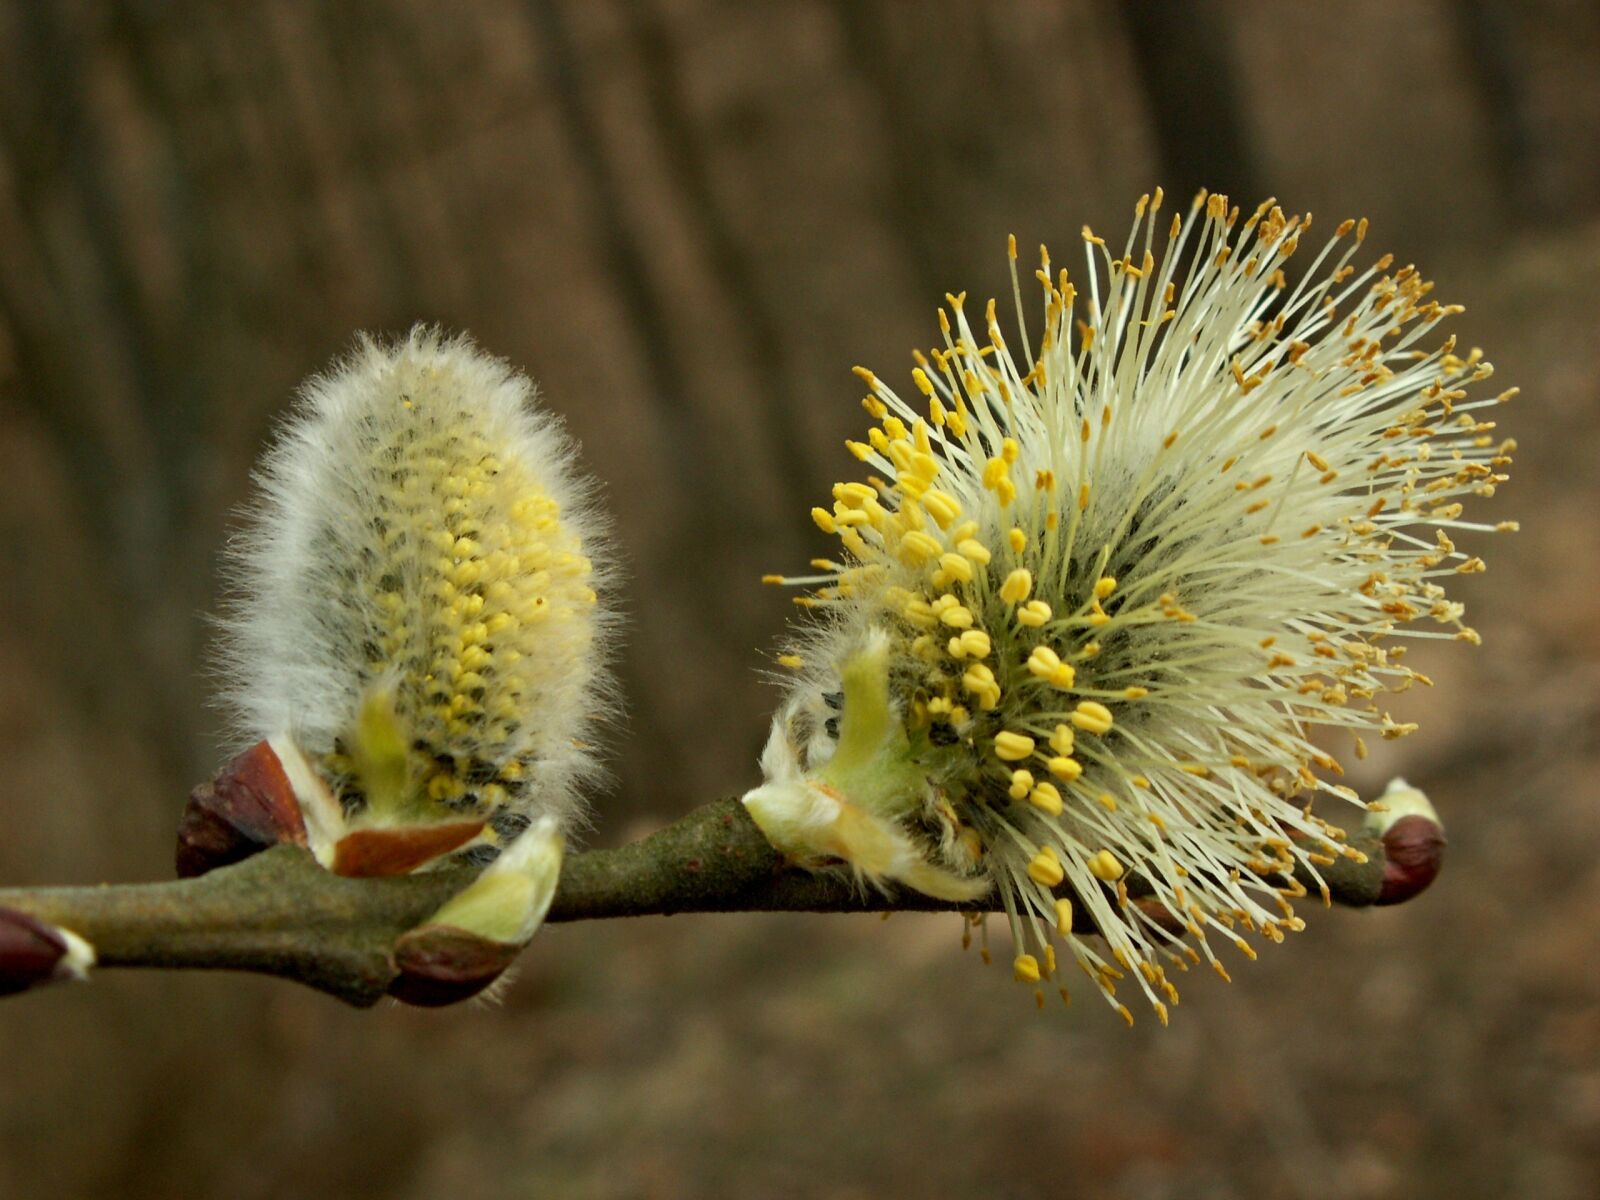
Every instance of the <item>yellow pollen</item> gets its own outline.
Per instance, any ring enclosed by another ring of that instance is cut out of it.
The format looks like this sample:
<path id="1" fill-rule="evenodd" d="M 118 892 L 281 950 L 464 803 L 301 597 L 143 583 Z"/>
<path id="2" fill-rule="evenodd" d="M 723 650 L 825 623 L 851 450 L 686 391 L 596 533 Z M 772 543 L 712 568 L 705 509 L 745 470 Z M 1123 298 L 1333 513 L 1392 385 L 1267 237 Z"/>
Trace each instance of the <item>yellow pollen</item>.
<path id="1" fill-rule="evenodd" d="M 1072 686 L 1075 678 L 1075 668 L 1062 662 L 1055 651 L 1045 646 L 1038 646 L 1032 651 L 1026 665 L 1030 673 L 1045 682 L 1063 689 Z"/>
<path id="2" fill-rule="evenodd" d="M 971 561 L 958 553 L 948 552 L 941 555 L 938 561 L 940 568 L 948 578 L 954 579 L 962 583 L 970 583 L 974 577 L 973 567 Z"/>
<path id="3" fill-rule="evenodd" d="M 1020 554 L 1027 548 L 1027 535 L 1019 528 L 1013 528 L 1008 535 L 1008 543 L 1013 551 Z"/>
<path id="4" fill-rule="evenodd" d="M 1049 746 L 1059 754 L 1066 755 L 1071 754 L 1074 748 L 1075 734 L 1071 726 L 1064 724 L 1057 724 L 1049 739 Z"/>
<path id="5" fill-rule="evenodd" d="M 1030 804 L 1052 816 L 1059 816 L 1064 809 L 1064 801 L 1059 791 L 1054 785 L 1047 782 L 1041 782 L 1027 795 Z"/>
<path id="6" fill-rule="evenodd" d="M 965 655 L 981 659 L 988 656 L 992 648 L 991 640 L 988 634 L 980 630 L 973 629 L 965 631 L 956 639 L 962 647 Z"/>
<path id="7" fill-rule="evenodd" d="M 1002 760 L 1013 762 L 1024 760 L 1032 754 L 1035 746 L 1034 738 L 1011 731 L 1003 731 L 994 737 L 994 747 L 996 755 Z"/>
<path id="8" fill-rule="evenodd" d="M 964 557 L 979 565 L 987 565 L 992 559 L 991 553 L 985 545 L 973 538 L 965 538 L 958 543 L 956 549 Z"/>
<path id="9" fill-rule="evenodd" d="M 1016 605 L 1027 598 L 1032 588 L 1033 581 L 1031 572 L 1025 568 L 1018 568 L 1009 573 L 1000 589 L 1000 598 L 1007 604 Z"/>
<path id="10" fill-rule="evenodd" d="M 1072 929 L 1073 909 L 1072 900 L 1065 898 L 1056 899 L 1055 905 L 1057 930 L 1062 934 L 1069 934 Z"/>
<path id="11" fill-rule="evenodd" d="M 1052 612 L 1048 604 L 1039 600 L 1031 600 L 1019 607 L 1016 616 L 1018 623 L 1025 626 L 1037 628 L 1043 626 L 1050 620 Z"/>
<path id="12" fill-rule="evenodd" d="M 1110 710 L 1100 703 L 1092 701 L 1083 701 L 1078 704 L 1070 719 L 1077 728 L 1094 734 L 1106 734 L 1113 726 L 1113 716 Z"/>
<path id="13" fill-rule="evenodd" d="M 1096 583 L 1094 593 L 1097 600 L 1104 600 L 1112 594 L 1117 585 L 1116 579 L 1111 577 L 1102 577 Z"/>
<path id="14" fill-rule="evenodd" d="M 1015 979 L 1020 982 L 1031 983 L 1036 983 L 1042 978 L 1039 964 L 1036 958 L 1030 954 L 1023 954 L 1016 957 L 1013 964 Z"/>
<path id="15" fill-rule="evenodd" d="M 1060 755 L 1049 758 L 1047 768 L 1051 774 L 1061 781 L 1068 783 L 1076 781 L 1083 773 L 1082 763 L 1073 758 Z"/>
<path id="16" fill-rule="evenodd" d="M 937 558 L 943 553 L 943 547 L 939 541 L 932 536 L 922 531 L 914 531 L 907 534 L 901 539 L 899 553 L 900 557 L 910 565 L 917 566 Z"/>
<path id="17" fill-rule="evenodd" d="M 947 493 L 937 489 L 930 489 L 922 495 L 922 505 L 940 528 L 945 529 L 961 515 L 961 507 L 958 501 Z"/>
<path id="18" fill-rule="evenodd" d="M 804 666 L 804 662 L 800 655 L 792 654 L 784 654 L 779 656 L 777 660 L 780 665 L 790 669 L 798 669 Z"/>
<path id="19" fill-rule="evenodd" d="M 1027 868 L 1027 873 L 1031 879 L 1045 887 L 1052 888 L 1060 884 L 1065 879 L 1065 871 L 1057 856 L 1048 846 L 1038 852 L 1030 861 Z"/>
<path id="20" fill-rule="evenodd" d="M 1095 877 L 1105 882 L 1115 882 L 1123 876 L 1123 866 L 1111 851 L 1102 849 L 1088 860 L 1088 868 Z"/>
<path id="21" fill-rule="evenodd" d="M 1035 786 L 1035 781 L 1032 773 L 1024 769 L 1016 769 L 1012 774 L 1008 794 L 1012 800 L 1021 800 L 1029 796 Z"/>
<path id="22" fill-rule="evenodd" d="M 939 614 L 939 620 L 949 627 L 963 630 L 971 627 L 974 622 L 974 617 L 969 609 L 959 604 L 955 604 L 944 608 Z"/>

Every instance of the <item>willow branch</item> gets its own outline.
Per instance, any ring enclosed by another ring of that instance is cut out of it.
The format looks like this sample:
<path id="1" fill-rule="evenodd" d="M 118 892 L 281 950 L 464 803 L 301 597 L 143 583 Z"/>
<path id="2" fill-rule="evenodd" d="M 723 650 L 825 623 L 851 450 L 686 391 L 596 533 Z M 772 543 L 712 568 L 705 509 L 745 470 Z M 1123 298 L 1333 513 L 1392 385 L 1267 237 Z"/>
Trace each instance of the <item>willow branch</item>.
<path id="1" fill-rule="evenodd" d="M 74 932 L 95 945 L 99 966 L 251 971 L 294 980 L 364 1008 L 387 994 L 396 976 L 394 944 L 476 876 L 472 870 L 447 870 L 387 878 L 353 879 L 326 872 L 302 847 L 283 844 L 195 879 L 161 883 L 0 890 L 0 905 Z M 951 905 L 914 892 L 861 889 L 844 875 L 794 870 L 771 848 L 737 800 L 711 802 L 655 834 L 626 846 L 568 856 L 547 922 L 702 912 L 857 912 L 983 910 L 986 905 Z M 1376 840 L 1354 844 L 1368 856 L 1364 863 L 1344 858 L 1321 872 L 1334 902 L 1355 907 L 1378 901 L 1385 868 L 1384 846 Z"/>

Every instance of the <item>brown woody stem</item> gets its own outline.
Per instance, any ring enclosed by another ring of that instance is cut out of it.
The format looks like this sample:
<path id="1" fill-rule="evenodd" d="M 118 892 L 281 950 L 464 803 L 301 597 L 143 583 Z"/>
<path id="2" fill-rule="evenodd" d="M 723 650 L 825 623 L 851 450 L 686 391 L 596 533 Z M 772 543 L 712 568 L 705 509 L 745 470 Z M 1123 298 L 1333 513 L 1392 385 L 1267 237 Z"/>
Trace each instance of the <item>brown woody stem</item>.
<path id="1" fill-rule="evenodd" d="M 286 843 L 195 879 L 146 884 L 0 890 L 0 904 L 77 933 L 95 946 L 100 966 L 243 970 L 293 979 L 363 1008 L 385 996 L 395 978 L 394 943 L 476 876 L 470 870 L 447 870 L 387 878 L 345 878 L 322 869 L 304 848 Z M 791 911 L 796 912 L 943 911 L 961 908 L 916 893 L 863 891 L 841 874 L 815 874 L 786 866 L 735 799 L 705 805 L 649 837 L 619 848 L 568 856 L 548 922 L 699 912 Z M 1345 858 L 1323 872 L 1335 902 L 1358 907 L 1375 903 L 1386 863 L 1381 843 L 1374 841 L 1356 843 L 1369 857 L 1364 865 Z"/>

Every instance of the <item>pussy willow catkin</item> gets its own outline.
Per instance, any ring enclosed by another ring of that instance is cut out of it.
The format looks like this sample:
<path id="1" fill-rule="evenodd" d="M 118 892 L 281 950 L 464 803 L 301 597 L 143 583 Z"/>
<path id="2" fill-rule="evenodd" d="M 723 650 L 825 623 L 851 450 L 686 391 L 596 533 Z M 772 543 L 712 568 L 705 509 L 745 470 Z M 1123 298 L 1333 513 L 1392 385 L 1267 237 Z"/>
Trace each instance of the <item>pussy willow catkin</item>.
<path id="1" fill-rule="evenodd" d="M 521 374 L 461 338 L 420 327 L 392 345 L 364 338 L 349 356 L 304 386 L 298 406 L 258 471 L 260 497 L 230 555 L 237 596 L 226 614 L 221 666 L 237 726 L 248 738 L 273 738 L 302 793 L 322 784 L 335 805 L 330 836 L 482 819 L 486 824 L 465 852 L 485 860 L 538 819 L 546 833 L 563 833 L 581 820 L 581 787 L 596 775 L 595 734 L 615 704 L 605 664 L 614 622 L 600 597 L 605 585 L 604 528 L 570 442 Z M 315 779 L 293 769 L 296 751 Z"/>
<path id="2" fill-rule="evenodd" d="M 1494 494 L 1512 450 L 1486 412 L 1515 393 L 1482 393 L 1490 364 L 1430 335 L 1453 312 L 1413 267 L 1360 260 L 1367 222 L 1347 221 L 1313 250 L 1310 217 L 1287 216 L 1269 201 L 1249 214 L 1203 192 L 1186 215 L 1166 217 L 1159 192 L 1138 202 L 1134 226 L 1120 250 L 1084 228 L 1087 262 L 1077 280 L 1039 255 L 1044 327 L 1038 346 L 1007 341 L 993 301 L 975 321 L 960 294 L 940 314 L 942 345 L 917 358 L 910 401 L 865 368 L 868 439 L 847 444 L 862 470 L 811 516 L 840 546 L 807 577 L 768 577 L 811 589 L 800 600 L 814 615 L 779 661 L 795 675 L 762 761 L 767 779 L 744 802 L 772 841 L 800 861 L 820 866 L 843 860 L 863 878 L 960 900 L 996 893 L 1016 939 L 1015 975 L 1035 987 L 1057 978 L 1057 944 L 1127 1018 L 1117 989 L 1130 979 L 1164 1021 L 1177 994 L 1167 968 L 1216 959 L 1217 939 L 1254 956 L 1247 933 L 1274 940 L 1302 926 L 1291 903 L 1345 847 L 1343 832 L 1310 808 L 1320 794 L 1357 804 L 1335 753 L 1366 754 L 1363 734 L 1404 735 L 1378 697 L 1427 680 L 1406 665 L 1400 637 L 1477 640 L 1445 584 L 1484 565 L 1455 545 L 1458 535 L 1511 528 L 1467 520 L 1465 502 Z M 1101 938 L 1072 934 L 1074 896 Z M 1011 242 L 1017 324 L 1026 324 Z M 1129 900 L 1133 872 L 1152 902 Z"/>

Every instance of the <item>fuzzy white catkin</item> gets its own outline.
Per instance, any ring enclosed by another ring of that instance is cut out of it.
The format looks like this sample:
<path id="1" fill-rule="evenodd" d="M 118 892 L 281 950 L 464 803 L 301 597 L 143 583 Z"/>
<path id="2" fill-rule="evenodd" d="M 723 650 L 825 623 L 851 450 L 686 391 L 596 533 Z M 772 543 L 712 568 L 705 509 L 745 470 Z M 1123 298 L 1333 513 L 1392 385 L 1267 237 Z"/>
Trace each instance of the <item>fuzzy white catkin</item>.
<path id="1" fill-rule="evenodd" d="M 303 386 L 297 407 L 257 471 L 260 494 L 229 554 L 235 598 L 226 611 L 220 657 L 227 702 L 240 733 L 251 739 L 288 736 L 319 768 L 353 826 L 487 818 L 489 844 L 506 841 L 541 816 L 568 830 L 582 821 L 581 787 L 596 776 L 595 733 L 617 703 L 605 663 L 616 620 L 597 597 L 607 584 L 606 527 L 559 420 L 535 405 L 535 388 L 526 377 L 468 340 L 420 326 L 390 345 L 363 336 L 351 354 Z"/>

